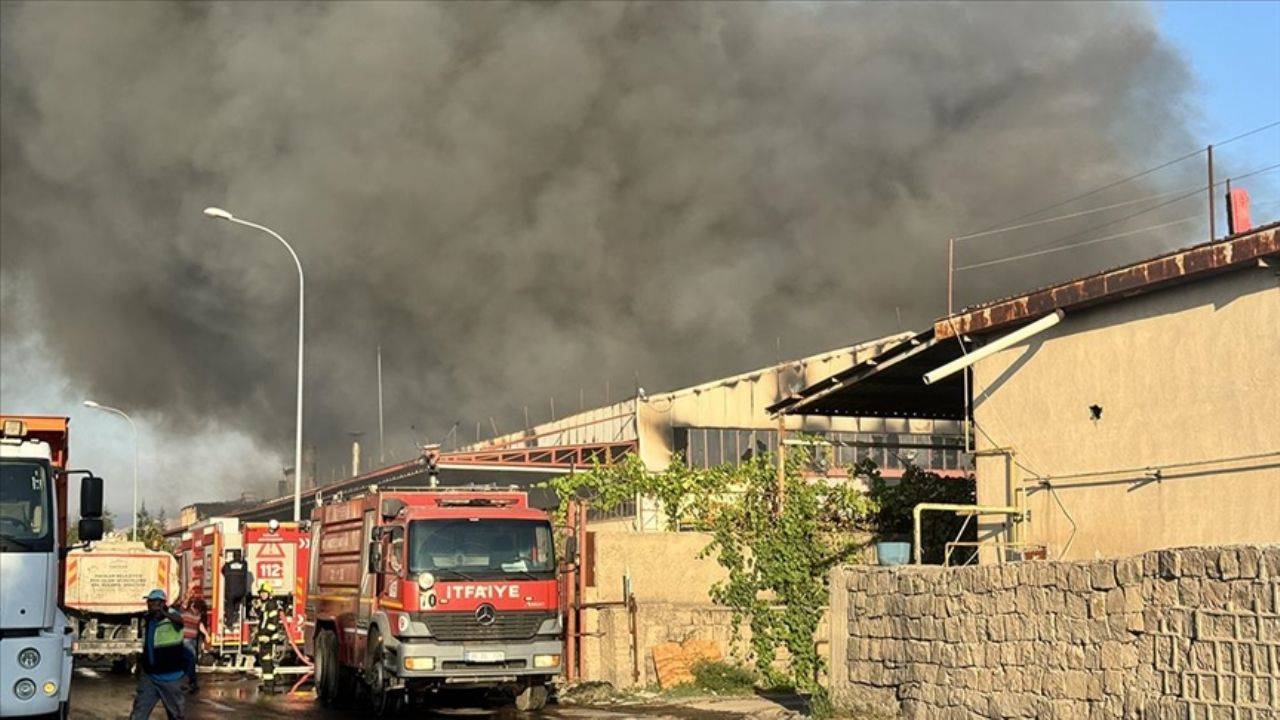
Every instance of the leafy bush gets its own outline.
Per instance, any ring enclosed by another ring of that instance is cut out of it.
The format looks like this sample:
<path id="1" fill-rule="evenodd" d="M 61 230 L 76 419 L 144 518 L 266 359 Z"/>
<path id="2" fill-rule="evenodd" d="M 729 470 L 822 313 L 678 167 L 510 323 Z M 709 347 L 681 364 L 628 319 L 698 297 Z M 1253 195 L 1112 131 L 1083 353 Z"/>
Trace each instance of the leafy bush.
<path id="1" fill-rule="evenodd" d="M 751 669 L 738 665 L 722 661 L 701 661 L 693 665 L 692 670 L 696 685 L 705 690 L 721 695 L 733 695 L 750 694 L 756 685 L 758 677 Z"/>
<path id="2" fill-rule="evenodd" d="M 855 471 L 868 479 L 869 489 L 868 494 L 876 509 L 868 515 L 864 528 L 882 540 L 911 541 L 913 532 L 913 509 L 920 503 L 974 504 L 976 500 L 976 484 L 972 476 L 961 479 L 946 477 L 909 465 L 899 480 L 885 480 L 874 463 L 868 460 L 858 465 Z M 966 527 L 965 518 L 951 514 L 930 514 L 922 529 L 923 562 L 938 564 L 942 562 L 946 543 L 955 540 L 963 527 L 966 532 L 958 539 L 971 541 L 976 538 L 976 521 L 970 521 Z"/>

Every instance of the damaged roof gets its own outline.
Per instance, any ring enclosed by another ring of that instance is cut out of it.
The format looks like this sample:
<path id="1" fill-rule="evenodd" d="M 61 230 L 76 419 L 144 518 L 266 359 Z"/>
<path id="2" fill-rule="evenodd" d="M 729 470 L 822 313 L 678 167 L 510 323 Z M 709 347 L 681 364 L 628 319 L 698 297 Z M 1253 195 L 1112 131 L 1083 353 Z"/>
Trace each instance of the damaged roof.
<path id="1" fill-rule="evenodd" d="M 949 419 L 964 419 L 964 373 L 958 373 L 932 385 L 924 385 L 923 374 L 959 357 L 968 350 L 971 336 L 1021 326 L 1056 310 L 1071 311 L 1116 301 L 1233 270 L 1242 269 L 1269 258 L 1280 258 L 1280 221 L 1234 235 L 1018 295 L 973 306 L 936 321 L 932 328 L 840 373 L 824 378 L 768 408 L 771 414 L 808 414 L 865 417 L 891 417 Z"/>
<path id="2" fill-rule="evenodd" d="M 924 373 L 959 357 L 964 351 L 961 340 L 954 338 L 941 338 L 931 329 L 914 336 L 873 357 L 811 385 L 767 408 L 771 414 L 807 414 L 866 417 L 916 418 L 958 420 L 963 419 L 964 375 L 958 374 L 926 387 L 921 380 Z"/>

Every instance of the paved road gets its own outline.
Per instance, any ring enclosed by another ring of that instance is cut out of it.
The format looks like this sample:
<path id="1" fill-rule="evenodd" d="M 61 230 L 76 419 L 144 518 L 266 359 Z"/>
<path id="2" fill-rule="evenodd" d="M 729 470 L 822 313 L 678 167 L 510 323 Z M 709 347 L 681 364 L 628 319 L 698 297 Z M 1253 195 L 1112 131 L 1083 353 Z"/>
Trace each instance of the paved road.
<path id="1" fill-rule="evenodd" d="M 626 720 L 735 720 L 772 716 L 768 702 L 755 699 L 725 700 L 687 705 L 608 706 L 603 707 L 551 705 L 539 714 L 524 714 L 473 694 L 444 695 L 430 708 L 402 712 L 401 717 L 428 718 L 435 720 Z M 204 675 L 200 693 L 188 696 L 188 720 L 223 718 L 311 720 L 367 719 L 371 716 L 366 711 L 327 709 L 319 706 L 311 690 L 302 690 L 295 694 L 259 695 L 254 679 L 228 675 L 210 676 Z M 77 668 L 72 685 L 72 720 L 117 720 L 128 716 L 136 683 L 132 678 L 95 669 Z M 158 706 L 151 717 L 163 719 L 164 713 Z"/>

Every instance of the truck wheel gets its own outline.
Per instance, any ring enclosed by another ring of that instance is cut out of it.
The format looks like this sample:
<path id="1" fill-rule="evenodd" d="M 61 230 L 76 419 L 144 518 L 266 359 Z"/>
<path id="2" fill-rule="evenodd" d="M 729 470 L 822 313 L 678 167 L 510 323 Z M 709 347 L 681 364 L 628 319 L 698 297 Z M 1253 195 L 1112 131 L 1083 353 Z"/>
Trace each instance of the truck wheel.
<path id="1" fill-rule="evenodd" d="M 315 641 L 315 682 L 317 697 L 323 706 L 330 707 L 334 705 L 339 695 L 339 674 L 341 670 L 337 656 L 337 637 L 331 630 L 323 630 L 317 634 Z"/>
<path id="2" fill-rule="evenodd" d="M 522 688 L 515 696 L 515 705 L 517 709 L 522 712 L 532 712 L 540 710 L 546 705 L 548 697 L 548 691 L 546 686 L 541 684 L 529 684 Z"/>
<path id="3" fill-rule="evenodd" d="M 366 673 L 366 679 L 371 706 L 376 717 L 385 717 L 394 715 L 399 712 L 403 694 L 388 689 L 389 681 L 384 663 L 385 655 L 385 650 L 379 635 L 371 633 L 367 655 L 369 662 Z"/>

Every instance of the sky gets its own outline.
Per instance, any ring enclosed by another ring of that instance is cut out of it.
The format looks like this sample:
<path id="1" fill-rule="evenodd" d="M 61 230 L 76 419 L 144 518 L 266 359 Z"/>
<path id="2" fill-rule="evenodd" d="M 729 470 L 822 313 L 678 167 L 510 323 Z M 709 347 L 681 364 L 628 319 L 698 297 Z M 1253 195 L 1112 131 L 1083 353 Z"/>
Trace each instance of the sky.
<path id="1" fill-rule="evenodd" d="M 1151 5 L 1161 35 L 1179 50 L 1194 77 L 1195 90 L 1190 99 L 1191 133 L 1200 144 L 1210 144 L 1280 119 L 1280 49 L 1275 40 L 1280 34 L 1280 2 L 1176 2 Z M 124 523 L 129 521 L 132 493 L 133 443 L 128 424 L 118 417 L 81 407 L 87 391 L 60 373 L 38 336 L 16 341 L 11 337 L 0 348 L 0 405 L 7 411 L 34 411 L 69 414 L 72 419 L 72 465 L 92 468 L 108 479 L 107 505 Z M 241 466 L 243 477 L 279 478 L 280 458 L 261 452 L 261 443 L 232 418 L 211 416 L 205 425 L 189 430 L 200 442 L 187 443 L 180 454 L 156 440 L 166 428 L 166 418 L 144 412 L 133 413 L 139 430 L 141 497 L 150 509 L 165 508 L 171 513 L 189 501 L 225 499 L 217 487 L 209 487 L 203 496 L 180 495 L 174 488 L 189 487 L 183 476 L 202 475 L 201 468 L 233 463 Z M 1280 127 L 1229 145 L 1218 151 L 1220 166 L 1241 172 L 1256 168 L 1260 158 L 1280 159 Z M 1249 188 L 1258 206 L 1255 222 L 1280 217 L 1280 173 L 1251 179 Z M 8 278 L 4 296 L 7 311 L 21 317 L 27 293 L 20 279 Z M 538 372 L 565 372 L 555 359 L 522 358 Z M 261 247 L 263 263 L 278 268 L 279 247 Z M 279 416 L 292 432 L 292 394 L 288 394 Z M 231 231 L 220 227 L 206 231 L 217 243 L 229 240 Z M 723 314 L 727 325 L 738 321 L 731 307 L 707 314 Z M 718 369 L 730 374 L 762 363 Z M 654 187 L 645 190 L 663 198 L 666 188 Z M 744 256 L 739 265 L 769 260 Z M 450 187 L 443 184 L 436 191 L 448 199 Z M 291 318 L 291 306 L 285 302 L 283 318 Z M 571 186 L 564 192 L 568 196 L 583 189 Z M 112 397 L 93 397 L 104 404 L 114 401 Z M 593 368 L 574 368 L 567 372 L 592 372 Z M 283 351 L 292 353 L 292 334 Z M 563 332 L 564 328 L 544 328 L 544 332 Z M 554 214 L 558 206 L 538 208 Z M 82 360 L 93 362 L 92 348 Z M 446 282 L 450 278 L 431 278 L 431 282 Z M 35 384 L 26 380 L 38 377 L 44 380 Z M 697 319 L 685 318 L 695 328 Z M 715 377 L 709 368 L 703 377 Z M 885 85 L 886 95 L 896 89 Z M 52 158 L 67 163 L 67 156 Z M 688 178 L 700 177 L 691 169 Z M 930 45 L 947 45 L 931 39 Z M 98 281 L 111 283 L 109 275 Z M 955 111 L 962 118 L 964 106 Z M 254 488 L 267 493 L 271 487 Z M 209 266 L 219 268 L 216 258 Z"/>
<path id="2" fill-rule="evenodd" d="M 1197 94 L 1202 110 L 1191 128 L 1203 144 L 1208 145 L 1280 119 L 1280 2 L 1160 2 L 1155 7 L 1158 25 L 1163 35 L 1181 50 L 1197 82 Z M 1280 132 L 1272 130 L 1215 151 L 1215 164 L 1219 159 L 1244 167 L 1252 157 L 1264 156 L 1274 158 L 1280 150 Z M 1280 218 L 1280 175 L 1273 173 L 1259 178 L 1249 188 L 1253 201 L 1260 204 L 1255 221 Z"/>

